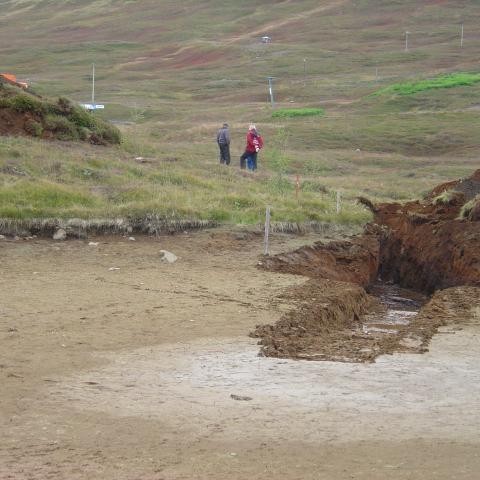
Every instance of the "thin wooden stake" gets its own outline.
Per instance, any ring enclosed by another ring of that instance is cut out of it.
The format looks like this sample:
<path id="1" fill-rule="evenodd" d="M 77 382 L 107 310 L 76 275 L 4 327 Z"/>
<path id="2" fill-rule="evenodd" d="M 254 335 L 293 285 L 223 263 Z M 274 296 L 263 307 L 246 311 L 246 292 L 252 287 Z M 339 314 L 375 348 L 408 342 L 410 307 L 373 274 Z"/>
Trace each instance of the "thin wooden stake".
<path id="1" fill-rule="evenodd" d="M 269 255 L 269 240 L 270 220 L 270 208 L 269 205 L 266 209 L 265 229 L 264 246 L 264 255 Z"/>
<path id="2" fill-rule="evenodd" d="M 296 199 L 298 200 L 299 193 L 300 187 L 300 183 L 299 176 L 297 173 L 296 178 L 295 189 Z"/>

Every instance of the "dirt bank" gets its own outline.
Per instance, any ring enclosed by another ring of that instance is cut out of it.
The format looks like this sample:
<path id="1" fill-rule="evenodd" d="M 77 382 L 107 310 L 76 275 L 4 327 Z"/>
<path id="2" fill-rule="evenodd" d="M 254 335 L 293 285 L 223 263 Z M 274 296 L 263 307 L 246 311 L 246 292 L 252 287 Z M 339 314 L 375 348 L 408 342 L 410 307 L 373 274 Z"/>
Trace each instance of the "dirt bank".
<path id="1" fill-rule="evenodd" d="M 372 361 L 381 354 L 406 351 L 418 353 L 426 352 L 429 341 L 440 326 L 469 320 L 480 305 L 480 248 L 480 223 L 464 213 L 466 202 L 476 198 L 480 190 L 480 170 L 469 178 L 436 187 L 425 200 L 400 204 L 369 204 L 375 215 L 375 223 L 367 226 L 364 235 L 338 242 L 316 244 L 261 260 L 258 267 L 272 271 L 302 275 L 312 279 L 303 286 L 293 289 L 289 295 L 296 303 L 296 308 L 286 314 L 274 325 L 258 326 L 251 335 L 260 338 L 261 355 L 277 357 L 316 360 Z M 434 295 L 427 303 L 413 299 L 414 293 L 406 291 L 390 295 L 403 303 L 399 308 L 391 308 L 366 292 L 363 287 L 371 288 L 377 278 Z M 416 304 L 416 309 L 408 309 L 412 302 Z"/>
<path id="2" fill-rule="evenodd" d="M 320 279 L 328 279 L 343 282 L 350 282 L 363 286 L 367 286 L 375 281 L 379 266 L 379 239 L 373 235 L 364 235 L 343 241 L 336 241 L 328 243 L 318 242 L 311 246 L 305 246 L 291 252 L 270 257 L 264 257 L 259 264 L 263 269 L 284 273 L 290 273 Z"/>
<path id="3" fill-rule="evenodd" d="M 425 291 L 430 293 L 438 289 L 461 285 L 480 285 L 480 222 L 460 218 L 463 205 L 480 193 L 480 169 L 469 178 L 448 183 L 436 187 L 425 200 L 400 204 L 378 204 L 375 209 L 375 222 L 386 229 L 386 234 L 381 238 L 380 257 L 380 274 L 384 279 L 388 279 L 407 287 Z M 454 192 L 452 196 L 444 195 L 447 191 Z"/>

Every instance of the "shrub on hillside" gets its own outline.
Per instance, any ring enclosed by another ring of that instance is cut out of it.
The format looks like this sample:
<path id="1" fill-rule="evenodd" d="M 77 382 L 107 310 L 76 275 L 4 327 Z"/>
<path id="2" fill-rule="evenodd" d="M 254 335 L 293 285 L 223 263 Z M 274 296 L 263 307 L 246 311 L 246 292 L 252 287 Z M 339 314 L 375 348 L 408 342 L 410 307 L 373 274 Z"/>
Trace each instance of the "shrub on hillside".
<path id="1" fill-rule="evenodd" d="M 43 128 L 42 124 L 32 119 L 30 119 L 26 121 L 24 128 L 25 131 L 32 136 L 37 137 L 41 137 L 43 133 Z"/>
<path id="2" fill-rule="evenodd" d="M 16 111 L 20 113 L 26 113 L 41 114 L 44 110 L 42 102 L 30 95 L 24 94 L 19 94 L 9 98 L 9 107 Z"/>
<path id="3" fill-rule="evenodd" d="M 78 106 L 74 106 L 71 110 L 69 116 L 70 120 L 78 126 L 87 128 L 91 130 L 95 130 L 98 126 L 99 122 L 95 116 L 84 109 Z"/>
<path id="4" fill-rule="evenodd" d="M 66 117 L 58 115 L 50 114 L 45 117 L 44 122 L 45 129 L 50 131 L 54 133 L 57 138 L 61 140 L 72 140 L 79 139 L 80 136 L 74 124 L 71 123 Z"/>

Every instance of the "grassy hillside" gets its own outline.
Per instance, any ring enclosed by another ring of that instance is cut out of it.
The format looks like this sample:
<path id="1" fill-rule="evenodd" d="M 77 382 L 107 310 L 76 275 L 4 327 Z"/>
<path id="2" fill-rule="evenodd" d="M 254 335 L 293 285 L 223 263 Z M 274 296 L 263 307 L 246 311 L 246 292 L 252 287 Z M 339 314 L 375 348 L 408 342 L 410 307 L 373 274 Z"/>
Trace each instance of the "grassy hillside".
<path id="1" fill-rule="evenodd" d="M 258 222 L 266 205 L 272 204 L 278 220 L 317 220 L 361 222 L 369 216 L 352 202 L 356 194 L 381 199 L 411 199 L 442 180 L 468 174 L 478 163 L 480 83 L 453 82 L 448 89 L 416 88 L 438 79 L 458 78 L 458 73 L 478 78 L 477 53 L 480 46 L 480 33 L 474 29 L 480 19 L 478 2 L 423 2 L 390 0 L 222 2 L 218 0 L 158 1 L 3 1 L 0 22 L 1 71 L 10 71 L 29 81 L 38 93 L 80 101 L 89 100 L 91 62 L 96 64 L 97 99 L 107 106 L 100 116 L 119 123 L 125 140 L 121 147 L 103 148 L 70 146 L 28 140 L 0 139 L 0 216 L 83 216 L 142 215 L 151 211 L 178 217 L 189 216 L 247 223 Z M 267 143 L 260 155 L 260 170 L 256 176 L 245 176 L 236 168 L 223 169 L 217 166 L 216 130 L 224 120 L 232 124 L 234 163 L 242 151 L 246 125 L 255 120 Z M 316 116 L 274 114 L 268 102 L 267 76 L 273 76 L 277 108 L 286 110 L 325 112 Z M 342 216 L 335 216 L 335 191 L 342 190 L 345 203 Z M 465 23 L 465 45 L 460 49 L 460 23 Z M 261 44 L 260 37 L 265 34 L 272 36 L 272 44 Z M 297 198 L 294 193 L 297 174 L 302 187 Z M 405 51 L 405 30 L 409 31 L 409 51 Z M 63 198 L 62 188 L 72 195 L 71 200 Z M 48 194 L 31 194 L 37 187 Z M 135 157 L 146 157 L 146 163 L 136 162 Z M 51 169 L 52 157 L 58 166 Z"/>

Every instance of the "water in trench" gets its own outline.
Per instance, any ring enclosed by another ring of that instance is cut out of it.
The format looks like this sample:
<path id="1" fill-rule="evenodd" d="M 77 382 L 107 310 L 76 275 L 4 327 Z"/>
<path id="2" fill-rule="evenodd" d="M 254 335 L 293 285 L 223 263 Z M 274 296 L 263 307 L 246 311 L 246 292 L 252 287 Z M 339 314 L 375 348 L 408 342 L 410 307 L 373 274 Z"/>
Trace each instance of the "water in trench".
<path id="1" fill-rule="evenodd" d="M 389 283 L 377 282 L 368 289 L 368 293 L 374 296 L 380 301 L 381 307 L 364 317 L 362 327 L 364 332 L 370 334 L 374 333 L 381 334 L 397 334 L 398 328 L 409 324 L 411 320 L 415 317 L 420 309 L 428 300 L 427 296 L 413 290 L 403 288 L 395 284 Z"/>

